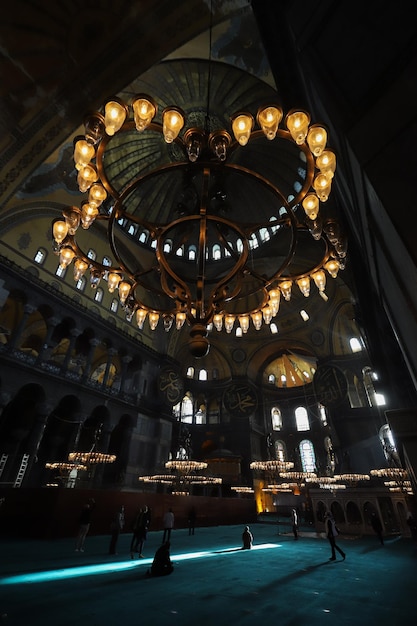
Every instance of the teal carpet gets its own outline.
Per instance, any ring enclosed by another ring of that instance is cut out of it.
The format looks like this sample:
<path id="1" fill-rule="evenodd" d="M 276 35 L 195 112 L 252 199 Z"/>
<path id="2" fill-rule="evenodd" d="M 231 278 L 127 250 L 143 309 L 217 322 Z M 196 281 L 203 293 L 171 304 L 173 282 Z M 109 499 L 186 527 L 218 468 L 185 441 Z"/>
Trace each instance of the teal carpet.
<path id="1" fill-rule="evenodd" d="M 288 528 L 264 523 L 250 526 L 254 536 L 254 549 L 240 550 L 243 526 L 222 526 L 196 529 L 196 534 L 190 537 L 185 529 L 173 530 L 171 554 L 175 568 L 172 575 L 161 578 L 146 578 L 145 573 L 162 538 L 162 532 L 150 532 L 144 551 L 145 559 L 131 561 L 129 552 L 130 533 L 123 534 L 119 540 L 118 555 L 108 556 L 109 536 L 88 536 L 84 553 L 74 553 L 74 540 L 35 541 L 0 538 L 0 622 L 2 626 L 67 626 L 77 624 L 92 626 L 192 626 L 257 626 L 267 622 L 279 626 L 312 626 L 353 624 L 387 626 L 414 621 L 416 613 L 417 542 L 401 537 L 387 538 L 383 547 L 374 536 L 361 538 L 342 536 L 338 543 L 347 554 L 346 561 L 329 562 L 330 548 L 327 540 L 312 532 L 303 532 L 296 542 Z"/>

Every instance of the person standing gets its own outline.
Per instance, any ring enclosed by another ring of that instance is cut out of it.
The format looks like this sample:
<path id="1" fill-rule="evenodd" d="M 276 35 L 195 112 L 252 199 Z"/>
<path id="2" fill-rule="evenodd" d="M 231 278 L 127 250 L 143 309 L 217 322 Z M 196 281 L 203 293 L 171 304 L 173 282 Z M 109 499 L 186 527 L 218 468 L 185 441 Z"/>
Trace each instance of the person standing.
<path id="1" fill-rule="evenodd" d="M 125 523 L 124 505 L 121 505 L 119 509 L 115 515 L 111 523 L 110 527 L 111 533 L 111 537 L 109 549 L 109 554 L 117 554 L 116 550 L 117 546 L 117 542 L 119 537 L 120 532 L 123 530 Z"/>
<path id="2" fill-rule="evenodd" d="M 343 560 L 345 561 L 346 555 L 340 547 L 336 543 L 336 538 L 339 534 L 333 515 L 329 511 L 325 515 L 325 524 L 326 534 L 331 547 L 331 556 L 329 560 L 334 561 L 336 560 L 336 549 L 341 555 Z"/>
<path id="3" fill-rule="evenodd" d="M 371 524 L 374 531 L 378 537 L 381 544 L 382 545 L 384 545 L 383 534 L 383 527 L 380 519 L 376 513 L 377 512 L 373 512 L 371 515 Z"/>
<path id="4" fill-rule="evenodd" d="M 188 517 L 188 523 L 189 535 L 194 535 L 195 531 L 196 515 L 196 510 L 194 506 L 189 510 Z"/>
<path id="5" fill-rule="evenodd" d="M 95 501 L 92 497 L 84 506 L 81 512 L 79 519 L 79 527 L 78 534 L 76 540 L 76 544 L 75 551 L 84 552 L 84 548 L 85 540 L 90 528 L 92 512 L 95 505 Z"/>
<path id="6" fill-rule="evenodd" d="M 251 549 L 253 545 L 253 536 L 250 530 L 249 526 L 246 526 L 242 534 L 242 538 L 243 544 L 242 549 Z"/>
<path id="7" fill-rule="evenodd" d="M 165 542 L 170 540 L 172 530 L 174 526 L 175 519 L 174 514 L 171 507 L 169 509 L 165 514 L 163 519 L 163 523 L 164 529 L 162 543 L 166 543 Z"/>
<path id="8" fill-rule="evenodd" d="M 142 555 L 144 545 L 147 537 L 147 532 L 150 524 L 151 518 L 150 510 L 148 508 L 145 504 L 138 512 L 135 518 L 133 525 L 133 534 L 130 549 L 132 560 L 134 557 L 134 553 L 137 552 L 139 553 L 139 558 L 144 558 L 143 553 Z"/>
<path id="9" fill-rule="evenodd" d="M 292 530 L 294 535 L 294 539 L 297 540 L 298 538 L 298 514 L 296 509 L 292 507 L 291 514 L 292 526 Z"/>

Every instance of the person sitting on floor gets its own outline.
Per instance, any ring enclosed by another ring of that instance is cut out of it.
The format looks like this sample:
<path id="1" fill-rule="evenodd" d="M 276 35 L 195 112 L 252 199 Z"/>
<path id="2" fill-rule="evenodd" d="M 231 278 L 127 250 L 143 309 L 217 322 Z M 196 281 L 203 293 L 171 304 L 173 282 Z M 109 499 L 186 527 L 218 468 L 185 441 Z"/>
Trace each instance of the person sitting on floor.
<path id="1" fill-rule="evenodd" d="M 155 554 L 151 568 L 147 572 L 147 576 L 162 576 L 167 575 L 172 573 L 174 569 L 170 556 L 170 542 L 166 540 L 157 550 Z"/>
<path id="2" fill-rule="evenodd" d="M 251 532 L 250 531 L 249 526 L 246 526 L 243 532 L 242 537 L 243 544 L 242 549 L 251 549 L 253 544 L 253 536 Z"/>

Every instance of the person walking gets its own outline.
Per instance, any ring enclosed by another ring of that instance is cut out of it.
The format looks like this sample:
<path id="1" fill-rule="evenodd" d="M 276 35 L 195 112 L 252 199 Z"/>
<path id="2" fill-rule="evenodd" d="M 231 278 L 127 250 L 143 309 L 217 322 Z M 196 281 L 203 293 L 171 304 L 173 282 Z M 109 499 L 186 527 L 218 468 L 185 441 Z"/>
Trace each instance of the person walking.
<path id="1" fill-rule="evenodd" d="M 79 527 L 78 534 L 76 540 L 76 544 L 75 551 L 80 552 L 84 552 L 84 548 L 85 540 L 90 528 L 92 512 L 95 506 L 95 501 L 92 497 L 84 506 L 81 512 L 79 519 Z"/>
<path id="2" fill-rule="evenodd" d="M 245 526 L 245 528 L 242 534 L 242 538 L 243 544 L 242 549 L 251 549 L 253 545 L 253 536 L 250 530 L 250 526 Z"/>
<path id="3" fill-rule="evenodd" d="M 336 538 L 339 534 L 335 521 L 331 512 L 326 512 L 325 517 L 325 524 L 326 534 L 331 547 L 331 554 L 330 561 L 336 561 L 336 551 L 339 552 L 343 559 L 345 561 L 346 555 L 340 547 L 336 543 Z"/>
<path id="4" fill-rule="evenodd" d="M 298 538 L 298 514 L 296 509 L 292 507 L 291 514 L 292 526 L 292 530 L 294 535 L 294 539 L 297 540 Z"/>
<path id="5" fill-rule="evenodd" d="M 195 531 L 196 515 L 196 510 L 194 506 L 189 510 L 188 517 L 188 522 L 189 536 L 194 535 Z"/>
<path id="6" fill-rule="evenodd" d="M 162 543 L 165 543 L 166 541 L 170 541 L 171 533 L 174 526 L 175 518 L 172 508 L 168 508 L 170 509 L 165 513 L 163 520 L 163 524 L 164 528 Z"/>
<path id="7" fill-rule="evenodd" d="M 125 520 L 124 505 L 121 505 L 116 513 L 113 518 L 110 525 L 111 534 L 111 538 L 109 548 L 109 554 L 116 554 L 117 543 L 120 533 L 123 529 L 125 524 Z"/>
<path id="8" fill-rule="evenodd" d="M 143 553 L 143 548 L 147 537 L 147 533 L 151 519 L 151 514 L 146 504 L 138 511 L 133 524 L 133 534 L 130 549 L 131 557 L 133 560 L 135 552 L 139 552 L 139 558 L 144 558 Z"/>
<path id="9" fill-rule="evenodd" d="M 376 513 L 377 512 L 372 512 L 371 517 L 371 525 L 373 529 L 380 541 L 381 545 L 384 545 L 383 534 L 383 527 L 380 519 Z"/>

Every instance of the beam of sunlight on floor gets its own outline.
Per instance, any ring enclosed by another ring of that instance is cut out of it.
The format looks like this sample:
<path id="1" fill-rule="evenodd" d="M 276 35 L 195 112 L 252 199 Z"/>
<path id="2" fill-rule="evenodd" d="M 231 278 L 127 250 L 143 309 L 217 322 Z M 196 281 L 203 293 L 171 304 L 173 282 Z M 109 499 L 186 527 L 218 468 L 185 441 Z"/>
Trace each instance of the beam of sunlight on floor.
<path id="1" fill-rule="evenodd" d="M 51 570 L 42 572 L 35 572 L 16 575 L 7 577 L 0 579 L 0 585 L 10 585 L 28 583 L 39 583 L 100 574 L 106 574 L 118 572 L 138 567 L 152 564 L 153 558 L 146 558 L 139 561 L 125 561 L 91 565 L 79 566 L 68 568 Z M 172 561 L 175 562 L 193 559 L 214 557 L 220 554 L 226 554 L 234 552 L 242 552 L 242 547 L 235 547 L 216 551 L 211 551 L 189 552 L 182 554 L 178 554 L 171 556 Z M 281 544 L 266 543 L 253 546 L 252 550 L 270 549 L 281 547 Z"/>

